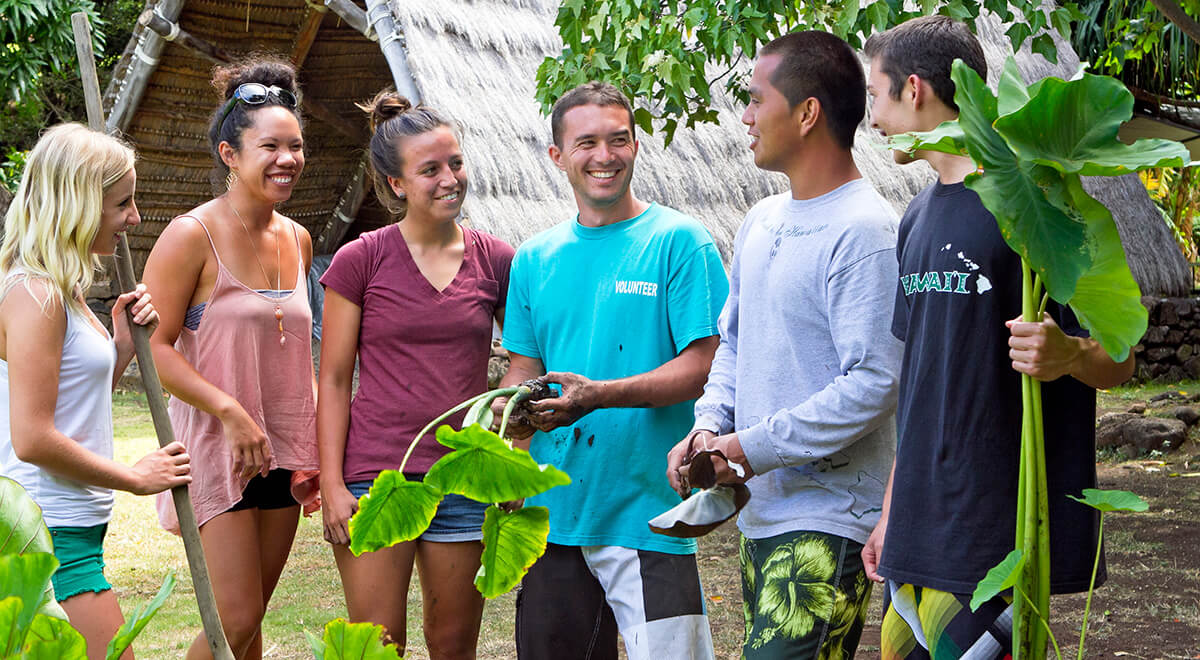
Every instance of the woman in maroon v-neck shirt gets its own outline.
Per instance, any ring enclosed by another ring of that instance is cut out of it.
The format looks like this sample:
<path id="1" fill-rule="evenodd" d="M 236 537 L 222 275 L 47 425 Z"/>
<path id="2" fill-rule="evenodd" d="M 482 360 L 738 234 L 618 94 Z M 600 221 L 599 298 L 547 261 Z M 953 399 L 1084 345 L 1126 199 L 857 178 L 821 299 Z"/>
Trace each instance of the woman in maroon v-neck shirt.
<path id="1" fill-rule="evenodd" d="M 377 195 L 400 222 L 363 235 L 340 249 L 321 282 L 326 288 L 317 420 L 326 539 L 331 542 L 343 583 L 350 620 L 383 624 L 399 649 L 405 648 L 407 594 L 414 560 L 421 575 L 427 649 L 432 658 L 474 658 L 484 600 L 472 584 L 480 562 L 484 505 L 454 494 L 445 496 L 428 530 L 419 539 L 355 557 L 349 549 L 348 521 L 379 472 L 398 468 L 411 441 L 424 425 L 455 404 L 486 390 L 493 322 L 502 323 L 513 248 L 496 237 L 457 224 L 467 186 L 467 173 L 454 124 L 431 108 L 411 105 L 395 93 L 382 93 L 369 104 L 373 134 L 370 149 Z M 403 468 L 409 479 L 419 479 L 449 449 L 437 443 L 431 433 L 423 438 Z M 351 384 L 356 354 L 359 361 L 359 389 L 351 400 Z M 453 425 L 462 420 L 462 413 L 446 421 Z"/>

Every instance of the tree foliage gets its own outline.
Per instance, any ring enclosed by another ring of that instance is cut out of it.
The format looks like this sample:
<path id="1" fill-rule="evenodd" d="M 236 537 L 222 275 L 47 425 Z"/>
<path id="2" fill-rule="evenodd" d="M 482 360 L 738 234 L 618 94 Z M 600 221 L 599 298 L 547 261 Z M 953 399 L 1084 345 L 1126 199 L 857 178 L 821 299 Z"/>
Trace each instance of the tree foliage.
<path id="1" fill-rule="evenodd" d="M 652 133 L 657 119 L 669 142 L 678 126 L 716 121 L 716 113 L 710 106 L 712 85 L 720 83 L 745 103 L 744 64 L 754 57 L 758 47 L 781 34 L 800 29 L 829 30 L 858 47 L 867 36 L 919 15 L 941 14 L 965 21 L 973 30 L 982 10 L 991 11 L 1010 27 L 1006 31 L 1014 50 L 1027 42 L 1032 50 L 1053 62 L 1057 56 L 1052 30 L 1071 40 L 1077 28 L 1088 43 L 1096 43 L 1097 65 L 1103 73 L 1116 74 L 1127 64 L 1174 62 L 1175 75 L 1160 71 L 1160 79 L 1195 93 L 1195 71 L 1200 64 L 1194 45 L 1147 0 L 1089 0 L 1046 3 L 1035 0 L 919 0 L 906 3 L 895 0 L 814 0 L 807 2 L 787 0 L 564 0 L 555 20 L 565 47 L 559 56 L 546 58 L 538 69 L 538 99 L 547 110 L 562 93 L 588 80 L 605 80 L 621 87 L 628 96 L 649 101 L 635 113 L 639 127 Z M 1177 2 L 1190 16 L 1200 16 L 1200 0 L 1153 0 L 1162 3 Z M 1130 7 L 1135 14 L 1124 19 L 1105 17 L 1121 15 L 1118 6 Z"/>
<path id="2" fill-rule="evenodd" d="M 698 122 L 716 122 L 716 112 L 710 107 L 712 86 L 720 81 L 737 98 L 746 102 L 744 86 L 745 63 L 754 57 L 759 46 L 778 36 L 799 29 L 821 29 L 833 32 L 859 47 L 866 36 L 917 16 L 939 13 L 963 20 L 973 27 L 982 9 L 989 9 L 1011 25 L 1007 32 L 1015 49 L 1028 41 L 1032 49 L 1053 61 L 1057 57 L 1053 39 L 1043 28 L 1054 29 L 1069 38 L 1072 22 L 1084 18 L 1074 1 L 1052 6 L 1033 0 L 920 0 L 916 3 L 880 0 L 861 6 L 858 0 L 658 0 L 564 0 L 555 20 L 565 47 L 559 56 L 545 59 L 538 71 L 538 99 L 547 110 L 562 93 L 590 79 L 605 80 L 621 87 L 629 97 L 649 100 L 649 108 L 639 108 L 635 117 L 641 129 L 652 132 L 654 119 L 659 119 L 668 142 L 681 122 L 689 128 Z"/>

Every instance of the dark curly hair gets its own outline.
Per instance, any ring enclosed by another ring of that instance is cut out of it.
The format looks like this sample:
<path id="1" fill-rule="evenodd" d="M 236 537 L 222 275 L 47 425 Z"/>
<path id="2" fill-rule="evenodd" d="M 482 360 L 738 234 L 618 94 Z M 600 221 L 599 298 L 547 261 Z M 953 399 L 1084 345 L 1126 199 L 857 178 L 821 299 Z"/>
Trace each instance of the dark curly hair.
<path id="1" fill-rule="evenodd" d="M 247 83 L 259 83 L 266 86 L 276 86 L 290 92 L 299 99 L 299 93 L 294 66 L 285 60 L 272 56 L 254 55 L 246 62 L 234 65 L 219 66 L 214 69 L 212 84 L 219 96 L 220 103 L 211 115 L 208 136 L 214 160 L 214 169 L 211 177 L 215 192 L 221 192 L 229 169 L 220 156 L 219 145 L 224 141 L 236 150 L 241 150 L 243 132 L 253 124 L 253 113 L 260 109 L 273 106 L 287 107 L 273 96 L 269 96 L 264 104 L 251 106 L 244 103 L 235 103 L 226 116 L 223 112 L 226 104 L 240 85 Z M 303 128 L 303 123 L 299 108 L 289 108 Z"/>

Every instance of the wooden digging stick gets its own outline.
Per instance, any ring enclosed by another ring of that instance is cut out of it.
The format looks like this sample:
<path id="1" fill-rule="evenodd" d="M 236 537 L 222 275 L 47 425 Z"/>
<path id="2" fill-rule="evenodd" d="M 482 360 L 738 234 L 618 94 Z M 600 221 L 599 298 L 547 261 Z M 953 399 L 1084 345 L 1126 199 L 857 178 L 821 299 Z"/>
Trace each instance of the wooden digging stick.
<path id="1" fill-rule="evenodd" d="M 187 486 L 179 486 L 172 489 L 172 495 L 178 519 L 205 635 L 215 660 L 234 660 L 234 656 L 223 631 Z M 131 308 L 126 308 L 126 316 L 131 332 L 143 384 L 160 448 L 175 441 L 161 385 L 150 348 L 148 328 L 134 323 Z M 98 78 L 96 71 L 90 24 L 85 12 L 75 12 L 71 17 L 89 124 L 92 129 L 103 132 L 105 129 Z M 126 235 L 122 233 L 114 256 L 115 272 L 122 294 L 134 290 L 136 284 Z"/>

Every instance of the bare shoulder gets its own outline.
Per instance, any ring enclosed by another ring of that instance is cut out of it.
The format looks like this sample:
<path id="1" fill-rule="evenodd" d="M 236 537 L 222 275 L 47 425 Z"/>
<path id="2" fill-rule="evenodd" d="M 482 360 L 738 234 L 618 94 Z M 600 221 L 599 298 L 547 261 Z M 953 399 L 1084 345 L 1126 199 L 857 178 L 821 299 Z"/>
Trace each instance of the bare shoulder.
<path id="1" fill-rule="evenodd" d="M 7 334 L 8 329 L 21 329 L 19 334 L 32 337 L 45 335 L 60 336 L 65 332 L 66 321 L 63 300 L 56 293 L 54 284 L 45 278 L 28 276 L 16 278 L 5 282 L 6 292 L 0 303 L 0 328 Z"/>

